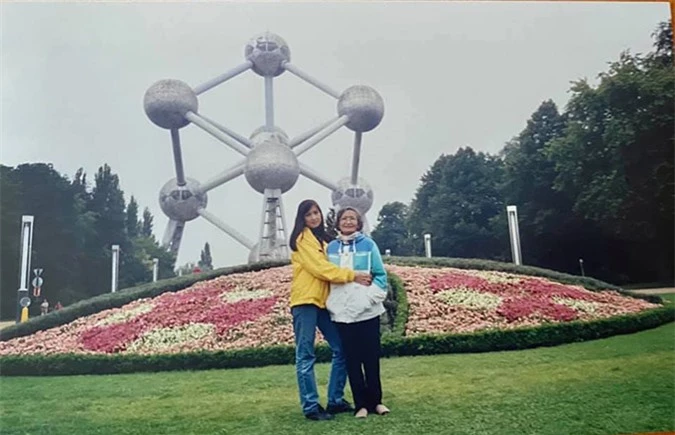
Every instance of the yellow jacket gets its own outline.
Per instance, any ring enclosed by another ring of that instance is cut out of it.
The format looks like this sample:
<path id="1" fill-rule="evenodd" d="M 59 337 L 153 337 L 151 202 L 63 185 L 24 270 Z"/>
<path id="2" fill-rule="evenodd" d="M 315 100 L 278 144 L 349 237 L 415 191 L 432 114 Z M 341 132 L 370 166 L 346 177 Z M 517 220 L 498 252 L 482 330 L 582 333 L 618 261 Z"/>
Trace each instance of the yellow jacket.
<path id="1" fill-rule="evenodd" d="M 326 243 L 318 241 L 309 228 L 305 228 L 297 239 L 297 251 L 292 251 L 291 260 L 293 271 L 293 276 L 291 286 L 290 306 L 312 304 L 322 308 L 326 308 L 326 302 L 329 292 L 329 283 L 344 283 L 353 281 L 355 274 L 353 270 L 340 268 L 328 261 L 325 253 Z"/>

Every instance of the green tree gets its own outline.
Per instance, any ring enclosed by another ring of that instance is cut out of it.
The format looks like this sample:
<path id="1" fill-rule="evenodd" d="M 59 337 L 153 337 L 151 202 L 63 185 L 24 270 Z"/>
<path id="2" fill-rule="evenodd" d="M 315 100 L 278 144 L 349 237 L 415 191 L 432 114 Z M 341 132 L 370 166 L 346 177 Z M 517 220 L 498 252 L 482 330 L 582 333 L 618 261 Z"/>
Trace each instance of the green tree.
<path id="1" fill-rule="evenodd" d="M 504 161 L 504 178 L 502 190 L 508 204 L 518 206 L 519 226 L 523 260 L 524 264 L 552 267 L 572 272 L 576 270 L 576 262 L 579 255 L 575 247 L 571 248 L 574 253 L 562 248 L 569 239 L 570 233 L 578 231 L 582 228 L 574 214 L 569 212 L 572 206 L 571 200 L 563 193 L 554 189 L 553 184 L 557 175 L 554 162 L 545 154 L 546 147 L 552 140 L 562 136 L 565 128 L 565 118 L 558 111 L 554 101 L 548 100 L 542 103 L 527 122 L 525 129 L 505 146 L 501 153 Z M 497 224 L 506 231 L 508 224 L 505 218 Z"/>
<path id="2" fill-rule="evenodd" d="M 124 195 L 119 186 L 119 177 L 113 173 L 109 165 L 105 164 L 95 174 L 94 185 L 88 202 L 87 209 L 94 217 L 94 233 L 92 237 L 87 239 L 83 264 L 85 284 L 90 296 L 101 294 L 110 291 L 109 287 L 100 283 L 109 282 L 112 245 L 120 245 L 120 277 L 119 284 L 120 288 L 126 287 L 129 282 L 129 276 L 135 276 L 137 267 L 129 264 L 133 253 L 130 240 L 126 232 L 126 217 Z"/>
<path id="3" fill-rule="evenodd" d="M 652 279 L 656 276 L 671 281 L 673 276 L 673 212 L 674 192 L 673 173 L 675 76 L 672 69 L 672 47 L 664 43 L 669 27 L 661 26 L 656 35 L 655 51 L 646 56 L 621 53 L 619 60 L 610 64 L 609 71 L 599 75 L 599 83 L 595 88 L 585 80 L 576 81 L 571 89 L 573 94 L 567 107 L 568 123 L 563 136 L 551 142 L 547 150 L 549 156 L 556 164 L 555 188 L 572 199 L 574 211 L 596 224 L 606 236 L 623 242 L 623 249 L 633 254 L 627 258 L 625 267 L 632 268 L 634 279 Z"/>
<path id="4" fill-rule="evenodd" d="M 158 279 L 164 279 L 176 276 L 174 271 L 176 256 L 170 252 L 157 244 L 153 238 L 141 236 L 132 240 L 134 260 L 130 264 L 134 268 L 132 273 L 136 280 L 136 284 L 147 282 L 152 281 L 153 258 L 158 258 Z"/>
<path id="5" fill-rule="evenodd" d="M 138 204 L 133 196 L 131 196 L 126 212 L 126 227 L 127 235 L 132 238 L 138 236 L 140 231 L 140 227 L 138 219 Z"/>
<path id="6" fill-rule="evenodd" d="M 204 247 L 201 252 L 200 256 L 200 260 L 198 263 L 199 267 L 204 271 L 209 270 L 213 270 L 212 258 L 210 248 L 209 242 L 206 242 Z"/>
<path id="7" fill-rule="evenodd" d="M 499 192 L 498 187 L 502 180 L 503 165 L 501 159 L 482 153 L 476 153 L 469 147 L 459 149 L 454 155 L 442 155 L 422 178 L 422 184 L 418 189 L 411 205 L 409 225 L 413 239 L 416 243 L 415 249 L 417 254 L 423 252 L 423 234 L 428 233 L 432 234 L 432 248 L 435 256 L 483 258 L 500 258 L 506 247 L 502 246 L 492 229 L 494 218 L 500 214 L 504 208 L 504 202 Z"/>
<path id="8" fill-rule="evenodd" d="M 153 217 L 149 209 L 146 207 L 143 212 L 143 216 L 141 228 L 141 234 L 146 237 L 153 237 Z"/>
<path id="9" fill-rule="evenodd" d="M 392 255 L 401 256 L 411 255 L 413 253 L 412 244 L 407 226 L 408 214 L 408 206 L 398 201 L 384 204 L 378 214 L 378 223 L 372 234 L 373 239 L 384 253 L 387 248 L 391 250 Z"/>
<path id="10" fill-rule="evenodd" d="M 20 270 L 19 255 L 19 246 L 21 215 L 34 215 L 34 226 L 32 252 L 32 268 L 44 268 L 44 284 L 40 295 L 52 301 L 66 299 L 68 289 L 77 289 L 79 284 L 77 219 L 74 204 L 74 192 L 68 179 L 57 172 L 50 164 L 24 164 L 13 169 L 2 167 L 2 245 L 3 249 L 1 262 L 2 274 L 2 288 L 0 295 L 1 316 L 13 318 L 16 311 L 16 294 L 19 284 L 18 279 Z M 39 300 L 34 300 L 29 311 L 32 316 L 39 312 Z"/>
<path id="11" fill-rule="evenodd" d="M 71 182 L 48 164 L 26 164 L 13 168 L 0 165 L 0 233 L 2 237 L 0 248 L 0 314 L 4 319 L 15 318 L 19 271 L 19 234 L 22 214 L 33 215 L 35 219 L 32 259 L 32 267 L 44 268 L 42 294 L 53 304 L 59 301 L 66 305 L 87 297 L 109 291 L 110 269 L 110 239 L 121 245 L 120 287 L 151 281 L 152 258 L 160 258 L 160 278 L 174 276 L 175 256 L 158 245 L 153 235 L 129 237 L 127 224 L 133 221 L 135 199 L 125 210 L 123 195 L 119 187 L 117 178 L 106 165 L 98 171 L 94 188 L 90 192 L 85 171 L 79 168 Z M 152 216 L 147 209 L 143 220 L 151 230 Z M 31 315 L 37 314 L 41 300 L 33 300 Z"/>
<path id="12" fill-rule="evenodd" d="M 21 193 L 19 182 L 12 174 L 13 169 L 0 164 L 0 233 L 2 242 L 0 246 L 0 268 L 2 272 L 0 280 L 0 314 L 3 319 L 15 318 L 17 310 L 17 292 L 19 284 L 20 263 L 19 259 L 20 251 L 21 207 L 20 203 Z"/>

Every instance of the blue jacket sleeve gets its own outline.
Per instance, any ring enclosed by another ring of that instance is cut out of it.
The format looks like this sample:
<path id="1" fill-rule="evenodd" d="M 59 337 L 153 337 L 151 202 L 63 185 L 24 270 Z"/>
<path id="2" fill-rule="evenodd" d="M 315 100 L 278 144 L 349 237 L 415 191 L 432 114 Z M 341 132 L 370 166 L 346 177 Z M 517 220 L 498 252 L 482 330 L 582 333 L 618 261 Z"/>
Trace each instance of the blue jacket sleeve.
<path id="1" fill-rule="evenodd" d="M 371 271 L 373 278 L 373 283 L 385 291 L 387 288 L 387 275 L 378 246 L 374 241 L 372 241 L 371 256 Z"/>

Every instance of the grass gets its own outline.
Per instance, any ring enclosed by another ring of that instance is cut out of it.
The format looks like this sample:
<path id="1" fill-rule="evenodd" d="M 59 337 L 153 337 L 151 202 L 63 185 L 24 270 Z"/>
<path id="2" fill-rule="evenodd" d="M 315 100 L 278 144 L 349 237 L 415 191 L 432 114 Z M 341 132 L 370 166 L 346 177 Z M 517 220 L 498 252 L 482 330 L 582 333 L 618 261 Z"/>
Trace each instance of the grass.
<path id="1" fill-rule="evenodd" d="M 675 294 L 663 294 L 658 296 L 672 303 L 675 303 Z"/>
<path id="2" fill-rule="evenodd" d="M 345 434 L 358 433 L 381 434 L 532 434 L 543 435 L 622 434 L 675 430 L 675 341 L 675 323 L 651 330 L 596 341 L 523 351 L 383 359 L 382 366 L 385 402 L 393 411 L 386 417 L 373 416 L 360 422 L 347 414 L 328 422 L 307 422 L 300 413 L 293 366 L 281 366 L 247 369 L 98 376 L 0 378 L 1 433 L 6 434 L 188 434 Z M 316 368 L 324 405 L 329 365 L 321 364 Z M 675 295 L 665 295 L 674 302 Z"/>

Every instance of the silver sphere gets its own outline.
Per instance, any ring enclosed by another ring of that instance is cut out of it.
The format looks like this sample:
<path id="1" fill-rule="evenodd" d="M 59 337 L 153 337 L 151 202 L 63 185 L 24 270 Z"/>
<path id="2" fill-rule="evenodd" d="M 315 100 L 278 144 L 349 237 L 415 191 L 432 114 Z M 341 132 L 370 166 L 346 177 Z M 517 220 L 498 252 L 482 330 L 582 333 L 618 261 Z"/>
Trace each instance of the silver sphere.
<path id="1" fill-rule="evenodd" d="M 191 123 L 183 116 L 189 111 L 198 113 L 198 102 L 197 97 L 192 88 L 182 81 L 171 79 L 165 79 L 154 83 L 146 92 L 144 98 L 144 107 L 146 114 L 152 122 L 161 127 L 167 129 L 179 129 Z"/>
<path id="2" fill-rule="evenodd" d="M 286 260 L 288 259 L 288 255 L 285 250 L 281 247 L 277 246 L 272 251 L 269 256 L 259 259 L 262 261 L 267 261 Z M 259 248 L 259 243 L 256 243 L 249 253 L 248 263 L 251 264 L 256 262 L 256 258 L 258 254 Z"/>
<path id="3" fill-rule="evenodd" d="M 186 178 L 186 186 L 179 186 L 175 178 L 168 181 L 160 190 L 159 201 L 161 209 L 170 219 L 183 222 L 190 221 L 199 216 L 198 209 L 207 207 L 207 194 L 198 192 L 200 183 L 194 179 Z"/>
<path id="4" fill-rule="evenodd" d="M 283 64 L 290 61 L 290 50 L 286 42 L 280 36 L 267 32 L 256 36 L 249 41 L 245 48 L 245 58 L 253 64 L 252 68 L 254 72 L 264 77 L 277 77 L 285 71 Z"/>
<path id="5" fill-rule="evenodd" d="M 273 140 L 268 140 L 256 145 L 246 157 L 245 176 L 250 186 L 259 193 L 264 193 L 264 189 L 281 189 L 282 194 L 291 189 L 295 184 L 299 176 L 299 164 L 296 156 L 289 147 Z"/>
<path id="6" fill-rule="evenodd" d="M 382 97 L 371 87 L 361 85 L 357 85 L 349 88 L 343 92 L 338 101 L 338 112 L 339 116 L 348 115 L 349 121 L 345 126 L 354 132 L 366 132 L 371 130 L 378 126 L 382 119 L 384 114 L 384 103 Z"/>
<path id="7" fill-rule="evenodd" d="M 363 179 L 359 177 L 356 185 L 352 185 L 350 176 L 337 181 L 338 188 L 332 192 L 331 199 L 333 204 L 338 210 L 348 206 L 353 207 L 360 212 L 364 216 L 371 207 L 373 203 L 373 191 L 370 185 Z"/>
<path id="8" fill-rule="evenodd" d="M 268 131 L 266 126 L 263 126 L 253 131 L 249 138 L 253 142 L 254 146 L 269 140 L 272 140 L 285 145 L 288 145 L 289 141 L 288 135 L 284 131 L 278 127 L 274 126 L 274 131 Z"/>

